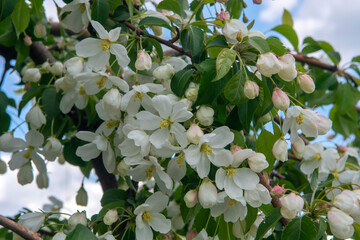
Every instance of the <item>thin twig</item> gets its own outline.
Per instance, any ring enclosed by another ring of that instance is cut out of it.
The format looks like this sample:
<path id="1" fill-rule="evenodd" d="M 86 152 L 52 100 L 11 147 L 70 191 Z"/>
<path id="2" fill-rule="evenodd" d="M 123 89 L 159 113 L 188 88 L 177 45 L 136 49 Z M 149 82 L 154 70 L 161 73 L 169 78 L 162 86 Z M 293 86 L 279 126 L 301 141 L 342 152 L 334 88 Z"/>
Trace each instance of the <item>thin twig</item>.
<path id="1" fill-rule="evenodd" d="M 33 232 L 27 228 L 7 218 L 3 216 L 0 216 L 0 225 L 1 225 L 17 234 L 25 239 L 30 240 L 43 240 L 38 234 Z"/>

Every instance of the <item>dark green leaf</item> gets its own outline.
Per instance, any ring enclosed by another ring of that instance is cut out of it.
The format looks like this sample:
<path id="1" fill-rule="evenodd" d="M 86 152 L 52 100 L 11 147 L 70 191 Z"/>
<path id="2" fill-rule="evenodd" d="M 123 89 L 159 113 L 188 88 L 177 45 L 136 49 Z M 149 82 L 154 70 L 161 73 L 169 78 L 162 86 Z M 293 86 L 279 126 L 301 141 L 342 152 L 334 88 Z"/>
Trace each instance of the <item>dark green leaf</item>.
<path id="1" fill-rule="evenodd" d="M 231 18 L 238 19 L 239 19 L 243 10 L 243 1 L 241 0 L 229 0 L 228 2 L 227 0 L 226 7 L 227 10 L 230 14 Z"/>
<path id="2" fill-rule="evenodd" d="M 118 7 L 117 7 L 114 12 L 114 20 L 119 21 L 121 21 L 126 20 L 130 18 L 129 10 L 126 6 L 122 5 Z"/>
<path id="3" fill-rule="evenodd" d="M 184 69 L 176 73 L 173 77 L 171 81 L 171 88 L 172 90 L 177 96 L 182 97 L 184 94 L 190 82 L 190 79 L 195 70 L 190 67 L 192 66 L 189 66 Z"/>
<path id="4" fill-rule="evenodd" d="M 56 93 L 56 89 L 54 88 L 48 88 L 44 90 L 42 94 L 42 107 L 44 111 L 47 115 L 48 117 L 52 118 L 58 115 L 60 112 L 59 106 L 60 102 L 61 95 Z"/>
<path id="5" fill-rule="evenodd" d="M 17 38 L 16 33 L 11 20 L 11 17 L 9 17 L 7 18 L 1 22 L 0 23 L 0 44 L 1 44 L 7 47 L 14 46 Z"/>
<path id="6" fill-rule="evenodd" d="M 270 51 L 270 48 L 266 40 L 260 37 L 255 36 L 248 39 L 249 44 L 253 46 L 255 48 L 261 53 L 263 54 Z"/>
<path id="7" fill-rule="evenodd" d="M 219 239 L 230 240 L 234 240 L 236 239 L 234 235 L 232 233 L 232 223 L 226 222 L 224 220 L 224 216 L 222 215 L 215 220 L 220 222 L 218 224 L 218 228 L 217 237 L 218 235 Z"/>
<path id="8" fill-rule="evenodd" d="M 67 235 L 66 240 L 77 240 L 81 239 L 92 240 L 96 240 L 98 239 L 88 228 L 81 224 L 77 224 L 79 225 L 76 225 L 75 229 Z"/>
<path id="9" fill-rule="evenodd" d="M 316 86 L 316 90 L 324 90 L 333 89 L 337 87 L 338 83 L 337 79 L 336 74 L 329 72 L 323 72 L 323 73 L 315 77 L 314 80 Z"/>
<path id="10" fill-rule="evenodd" d="M 110 203 L 120 201 L 126 201 L 127 195 L 126 191 L 119 189 L 109 189 L 111 190 L 107 190 L 103 195 L 101 201 L 100 201 L 102 206 L 104 206 Z"/>
<path id="11" fill-rule="evenodd" d="M 238 115 L 240 122 L 239 123 L 240 128 L 243 129 L 248 132 L 250 129 L 250 127 L 254 114 L 259 103 L 259 99 L 257 98 L 255 98 L 244 103 L 237 105 L 238 109 Z"/>
<path id="12" fill-rule="evenodd" d="M 319 240 L 325 234 L 327 229 L 327 225 L 324 219 L 323 218 L 319 218 L 317 223 L 316 221 L 315 224 L 317 227 L 316 232 L 317 230 L 317 237 L 316 235 L 315 239 Z"/>
<path id="13" fill-rule="evenodd" d="M 282 24 L 291 26 L 292 28 L 293 26 L 293 20 L 291 14 L 288 10 L 284 9 L 284 11 L 282 17 Z"/>
<path id="14" fill-rule="evenodd" d="M 200 204 L 198 204 L 191 208 L 187 208 L 185 204 L 185 203 L 180 205 L 181 213 L 181 215 L 183 219 L 184 223 L 187 223 L 196 217 L 196 216 L 202 208 Z"/>
<path id="15" fill-rule="evenodd" d="M 1 118 L 0 125 L 0 135 L 1 135 L 5 132 L 7 132 L 10 126 L 11 119 L 9 115 L 5 112 L 2 112 L 1 110 L 0 115 L 0 120 Z"/>
<path id="16" fill-rule="evenodd" d="M 28 4 L 24 1 L 26 0 L 18 0 L 14 10 L 11 15 L 11 16 L 14 26 L 15 27 L 17 36 L 19 37 L 20 33 L 24 32 L 28 25 L 30 20 L 30 10 Z"/>
<path id="17" fill-rule="evenodd" d="M 203 31 L 199 28 L 194 26 L 189 26 L 188 28 L 181 31 L 180 36 L 180 41 L 185 51 L 190 51 L 192 54 L 194 56 L 201 52 L 202 50 L 204 39 L 204 35 Z"/>
<path id="18" fill-rule="evenodd" d="M 29 55 L 29 53 L 30 49 L 28 45 L 27 47 L 23 41 L 17 41 L 15 45 L 15 48 L 17 52 L 16 62 L 14 68 L 15 69 L 17 69 L 24 61 Z"/>
<path id="19" fill-rule="evenodd" d="M 97 21 L 103 25 L 105 25 L 107 19 L 109 15 L 110 6 L 109 5 L 108 0 L 94 0 L 92 5 L 91 14 L 91 19 Z"/>
<path id="20" fill-rule="evenodd" d="M 12 13 L 18 0 L 1 0 L 0 3 L 0 22 L 2 21 L 8 16 Z"/>
<path id="21" fill-rule="evenodd" d="M 312 174 L 310 184 L 311 189 L 314 191 L 316 191 L 316 190 L 318 186 L 318 171 L 319 170 L 315 169 Z"/>
<path id="22" fill-rule="evenodd" d="M 229 81 L 225 87 L 224 91 L 224 95 L 232 104 L 236 105 L 246 101 L 248 101 L 248 99 L 244 94 L 244 86 L 246 79 L 245 73 L 242 68 L 229 80 Z"/>
<path id="23" fill-rule="evenodd" d="M 228 44 L 224 36 L 222 35 L 220 35 L 218 36 L 212 40 L 209 44 L 207 44 L 206 48 L 217 47 L 228 47 Z"/>
<path id="24" fill-rule="evenodd" d="M 86 166 L 86 162 L 83 161 L 80 157 L 76 155 L 76 151 L 78 147 L 80 144 L 80 140 L 76 138 L 72 138 L 70 141 L 64 144 L 63 153 L 65 160 L 71 164 L 77 166 L 84 167 Z"/>
<path id="25" fill-rule="evenodd" d="M 18 114 L 20 115 L 22 109 L 32 98 L 36 96 L 39 97 L 44 87 L 45 86 L 41 85 L 39 86 L 35 86 L 31 88 L 23 95 L 22 100 L 21 100 L 19 105 Z"/>
<path id="26" fill-rule="evenodd" d="M 152 38 L 147 38 L 147 41 L 150 41 L 151 43 L 155 48 L 159 58 L 160 58 L 161 61 L 163 58 L 163 50 L 159 42 L 156 40 Z"/>
<path id="27" fill-rule="evenodd" d="M 270 37 L 266 39 L 266 40 L 270 48 L 273 53 L 279 56 L 281 56 L 287 53 L 287 50 L 283 44 L 278 38 Z"/>
<path id="28" fill-rule="evenodd" d="M 257 234 L 255 240 L 259 240 L 263 238 L 266 233 L 272 228 L 275 226 L 275 225 L 282 217 L 280 213 L 280 207 L 278 207 L 271 211 L 270 213 L 265 219 L 259 226 L 257 232 Z"/>
<path id="29" fill-rule="evenodd" d="M 229 71 L 236 58 L 237 54 L 235 50 L 224 48 L 217 57 L 216 62 L 216 69 L 217 73 L 216 78 L 212 81 L 216 81 L 224 77 Z"/>
<path id="30" fill-rule="evenodd" d="M 148 26 L 154 26 L 152 25 L 161 26 L 167 28 L 172 31 L 174 31 L 172 27 L 164 20 L 159 18 L 153 17 L 146 17 L 142 19 L 141 19 L 139 23 L 139 26 L 147 25 Z"/>
<path id="31" fill-rule="evenodd" d="M 247 205 L 247 214 L 245 219 L 246 223 L 246 227 L 245 232 L 248 232 L 252 226 L 256 219 L 258 215 L 258 209 L 256 208 L 254 208 L 249 205 Z"/>
<path id="32" fill-rule="evenodd" d="M 289 40 L 289 41 L 293 46 L 296 51 L 297 51 L 299 42 L 298 37 L 295 31 L 291 26 L 287 25 L 280 25 L 272 29 L 273 30 L 281 34 L 286 38 Z"/>
<path id="33" fill-rule="evenodd" d="M 243 131 L 237 131 L 232 129 L 231 131 L 234 133 L 234 141 L 233 141 L 235 145 L 239 146 L 241 148 L 245 148 L 246 144 L 245 146 L 245 137 L 243 133 Z"/>
<path id="34" fill-rule="evenodd" d="M 271 170 L 275 161 L 275 158 L 272 153 L 272 149 L 275 142 L 278 138 L 278 136 L 275 136 L 270 132 L 264 129 L 263 129 L 258 138 L 256 144 L 256 151 L 262 153 L 266 156 L 266 160 L 268 161 L 269 165 L 270 166 L 267 168 Z"/>
<path id="35" fill-rule="evenodd" d="M 317 235 L 317 232 L 315 228 L 314 224 L 310 218 L 306 216 L 302 216 L 304 217 L 299 217 L 292 220 L 285 228 L 282 234 L 282 240 L 304 240 L 302 239 L 311 240 L 315 240 Z"/>
<path id="36" fill-rule="evenodd" d="M 341 110 L 339 110 L 339 107 L 335 104 L 330 112 L 329 118 L 333 121 L 332 129 L 336 132 L 337 132 L 347 137 L 355 131 L 358 126 L 357 121 L 357 112 L 354 108 L 347 112 L 343 114 L 340 114 Z"/>

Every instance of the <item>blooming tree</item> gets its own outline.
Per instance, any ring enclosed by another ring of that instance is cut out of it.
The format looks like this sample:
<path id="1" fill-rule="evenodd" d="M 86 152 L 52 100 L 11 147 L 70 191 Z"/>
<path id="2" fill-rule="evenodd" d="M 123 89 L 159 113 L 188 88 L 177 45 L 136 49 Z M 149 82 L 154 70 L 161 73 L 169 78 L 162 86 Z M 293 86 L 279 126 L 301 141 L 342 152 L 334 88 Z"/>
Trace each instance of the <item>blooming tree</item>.
<path id="1" fill-rule="evenodd" d="M 46 168 L 55 161 L 79 168 L 87 179 L 93 168 L 104 192 L 99 213 L 89 217 L 85 212 L 63 213 L 63 203 L 52 196 L 52 204 L 45 206 L 39 211 L 24 210 L 12 220 L 0 215 L 0 239 L 135 239 L 139 240 L 164 239 L 324 239 L 331 234 L 337 239 L 360 238 L 360 174 L 358 113 L 360 56 L 354 58 L 346 69 L 339 68 L 340 55 L 329 43 L 308 37 L 300 44 L 289 12 L 284 11 L 282 24 L 273 28 L 269 36 L 253 29 L 254 21 L 249 23 L 244 11 L 249 1 L 179 0 L 146 1 L 108 0 L 66 0 L 66 5 L 58 10 L 60 23 L 47 22 L 41 0 L 3 0 L 0 4 L 0 54 L 6 58 L 5 68 L 19 71 L 23 95 L 19 106 L 1 90 L 0 95 L 0 151 L 12 154 L 8 162 L 0 161 L 0 173 L 5 173 L 7 168 L 16 172 L 19 184 L 24 185 L 36 181 L 38 188 L 46 188 L 52 183 Z M 10 127 L 11 118 L 6 107 L 16 108 L 20 114 L 27 102 L 33 103 L 24 120 L 30 130 L 21 138 L 15 137 Z M 80 188 L 75 198 L 78 205 L 87 206 L 87 189 L 79 182 Z M 337 134 L 349 139 L 349 146 L 336 145 L 332 139 Z M 331 64 L 325 63 L 307 55 L 321 51 Z M 317 107 L 331 105 L 330 116 L 319 115 Z M 278 37 L 279 33 L 292 44 L 287 49 Z M 215 17 L 204 18 L 204 11 L 210 11 Z M 9 64 L 10 59 L 17 59 L 14 66 Z"/>

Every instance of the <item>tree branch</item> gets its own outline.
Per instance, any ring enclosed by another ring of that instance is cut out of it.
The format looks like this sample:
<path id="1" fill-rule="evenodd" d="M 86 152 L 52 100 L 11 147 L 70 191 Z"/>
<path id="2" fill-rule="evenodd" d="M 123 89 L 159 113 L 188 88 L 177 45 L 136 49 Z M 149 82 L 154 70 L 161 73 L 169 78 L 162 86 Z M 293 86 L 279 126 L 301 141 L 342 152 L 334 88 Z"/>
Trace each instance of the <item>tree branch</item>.
<path id="1" fill-rule="evenodd" d="M 25 227 L 3 216 L 0 216 L 0 225 L 1 225 L 17 234 L 25 239 L 30 240 L 43 240 L 38 234 L 31 231 Z"/>

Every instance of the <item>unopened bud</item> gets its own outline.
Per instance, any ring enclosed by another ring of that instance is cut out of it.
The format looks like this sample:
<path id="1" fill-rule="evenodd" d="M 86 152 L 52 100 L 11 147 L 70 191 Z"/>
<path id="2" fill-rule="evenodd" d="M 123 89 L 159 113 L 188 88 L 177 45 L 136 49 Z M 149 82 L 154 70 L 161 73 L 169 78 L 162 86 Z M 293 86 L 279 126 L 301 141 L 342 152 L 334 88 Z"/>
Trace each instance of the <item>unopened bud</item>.
<path id="1" fill-rule="evenodd" d="M 214 110 L 210 107 L 203 105 L 197 110 L 196 115 L 197 119 L 198 119 L 200 124 L 204 126 L 209 126 L 213 123 L 214 117 Z"/>
<path id="2" fill-rule="evenodd" d="M 44 38 L 46 35 L 46 27 L 40 22 L 39 22 L 35 25 L 34 29 L 34 33 L 33 31 L 35 37 L 38 38 Z"/>
<path id="3" fill-rule="evenodd" d="M 78 57 L 74 57 L 68 60 L 64 63 L 65 65 L 66 71 L 71 75 L 75 75 L 82 72 L 84 67 L 84 62 L 83 58 Z"/>
<path id="4" fill-rule="evenodd" d="M 109 225 L 109 226 L 116 222 L 118 219 L 118 213 L 116 209 L 112 209 L 108 211 L 105 215 L 103 221 L 104 219 L 104 224 Z"/>
<path id="5" fill-rule="evenodd" d="M 141 6 L 141 4 L 142 4 L 140 0 L 132 0 L 132 3 L 137 6 Z"/>
<path id="6" fill-rule="evenodd" d="M 87 206 L 88 200 L 88 196 L 86 191 L 82 185 L 81 187 L 78 191 L 76 197 L 76 201 L 77 205 L 83 206 Z"/>
<path id="7" fill-rule="evenodd" d="M 162 29 L 162 27 L 158 26 L 154 26 L 156 25 L 152 26 L 151 27 L 151 28 L 156 36 L 161 36 L 163 32 Z"/>
<path id="8" fill-rule="evenodd" d="M 216 204 L 217 198 L 217 190 L 215 186 L 211 183 L 210 179 L 206 178 L 205 178 L 199 188 L 198 199 L 203 208 L 210 208 Z"/>
<path id="9" fill-rule="evenodd" d="M 315 89 L 315 85 L 313 80 L 309 75 L 305 74 L 303 75 L 298 76 L 297 81 L 300 87 L 304 92 L 309 94 L 313 92 Z"/>
<path id="10" fill-rule="evenodd" d="M 218 15 L 217 18 L 220 20 L 228 20 L 229 18 L 229 13 L 225 12 L 222 8 L 221 11 Z"/>
<path id="11" fill-rule="evenodd" d="M 190 208 L 194 207 L 197 204 L 198 200 L 198 194 L 196 190 L 190 190 L 185 194 L 184 199 L 185 202 L 187 207 Z"/>
<path id="12" fill-rule="evenodd" d="M 186 236 L 186 240 L 190 240 L 194 239 L 197 235 L 197 233 L 193 230 L 191 230 L 187 232 Z"/>
<path id="13" fill-rule="evenodd" d="M 185 97 L 190 100 L 193 101 L 195 101 L 197 98 L 198 97 L 199 85 L 192 82 L 191 82 L 189 86 L 185 92 Z"/>
<path id="14" fill-rule="evenodd" d="M 194 144 L 198 144 L 200 140 L 200 139 L 204 134 L 200 127 L 196 124 L 192 124 L 188 130 L 186 132 L 187 139 L 192 143 Z"/>
<path id="15" fill-rule="evenodd" d="M 284 162 L 288 160 L 288 152 L 287 143 L 284 139 L 280 138 L 274 144 L 272 150 L 272 152 L 276 159 L 281 161 Z"/>
<path id="16" fill-rule="evenodd" d="M 272 120 L 271 114 L 270 113 L 266 113 L 266 114 L 262 116 L 257 120 L 262 123 L 266 123 Z"/>
<path id="17" fill-rule="evenodd" d="M 262 2 L 262 0 L 253 0 L 253 3 L 256 4 L 261 4 Z"/>
<path id="18" fill-rule="evenodd" d="M 38 105 L 34 105 L 26 115 L 25 118 L 26 122 L 27 122 L 30 124 L 31 128 L 36 129 L 40 128 L 42 125 L 46 124 L 46 118 L 42 111 Z"/>
<path id="19" fill-rule="evenodd" d="M 124 177 L 127 176 L 127 173 L 130 168 L 131 167 L 124 162 L 126 161 L 121 161 L 117 166 L 117 170 L 120 176 Z"/>
<path id="20" fill-rule="evenodd" d="M 293 152 L 296 157 L 301 159 L 302 158 L 303 158 L 305 151 L 305 144 L 303 140 L 299 137 L 295 142 L 291 144 L 291 147 Z"/>
<path id="21" fill-rule="evenodd" d="M 68 224 L 75 227 L 78 224 L 84 224 L 82 225 L 87 226 L 87 223 L 86 212 L 84 211 L 80 212 L 78 212 L 74 213 L 70 218 L 69 217 Z"/>
<path id="22" fill-rule="evenodd" d="M 259 57 L 256 64 L 258 71 L 263 75 L 267 77 L 269 77 L 274 74 L 278 73 L 281 69 L 281 66 L 279 61 L 275 55 L 271 52 L 267 52 L 269 53 L 261 54 Z"/>
<path id="23" fill-rule="evenodd" d="M 248 23 L 249 20 L 246 16 L 244 12 L 243 17 L 243 21 L 244 23 Z"/>
<path id="24" fill-rule="evenodd" d="M 247 81 L 246 82 L 244 88 L 244 94 L 247 98 L 252 99 L 256 98 L 259 94 L 259 86 L 254 82 L 249 80 Z"/>
<path id="25" fill-rule="evenodd" d="M 293 80 L 297 76 L 297 72 L 295 62 L 295 58 L 290 54 L 285 54 L 285 55 L 279 58 L 280 66 L 281 64 L 281 69 L 278 74 L 284 80 L 289 82 Z"/>
<path id="26" fill-rule="evenodd" d="M 241 150 L 241 148 L 239 146 L 232 144 L 230 148 L 230 150 L 232 153 L 233 154 Z"/>
<path id="27" fill-rule="evenodd" d="M 153 72 L 153 76 L 158 80 L 163 81 L 170 80 L 173 76 L 175 73 L 175 71 L 171 64 L 167 64 L 157 67 Z"/>
<path id="28" fill-rule="evenodd" d="M 58 61 L 56 62 L 50 67 L 50 71 L 53 75 L 57 76 L 61 76 L 63 72 L 64 66 L 61 62 Z"/>
<path id="29" fill-rule="evenodd" d="M 25 34 L 24 40 L 24 44 L 27 46 L 31 46 L 32 44 L 32 40 L 30 36 L 26 35 Z"/>
<path id="30" fill-rule="evenodd" d="M 137 59 L 135 63 L 135 67 L 136 69 L 141 71 L 142 70 L 150 70 L 152 65 L 152 61 L 150 56 L 149 54 L 145 52 L 141 49 L 138 53 L 137 55 Z"/>
<path id="31" fill-rule="evenodd" d="M 41 78 L 41 74 L 38 68 L 31 68 L 27 69 L 24 73 L 23 80 L 25 82 L 38 82 Z"/>
<path id="32" fill-rule="evenodd" d="M 248 162 L 251 169 L 252 170 L 255 172 L 260 172 L 268 167 L 269 165 L 264 154 L 260 153 L 255 153 L 254 155 L 248 158 Z"/>
<path id="33" fill-rule="evenodd" d="M 273 187 L 270 194 L 272 195 L 270 196 L 274 196 L 280 198 L 283 194 L 285 191 L 286 190 L 282 187 L 278 185 L 277 185 Z"/>
<path id="34" fill-rule="evenodd" d="M 283 111 L 284 111 L 288 108 L 290 104 L 290 100 L 288 96 L 280 89 L 279 88 L 275 88 L 272 95 L 272 101 L 275 107 Z"/>

